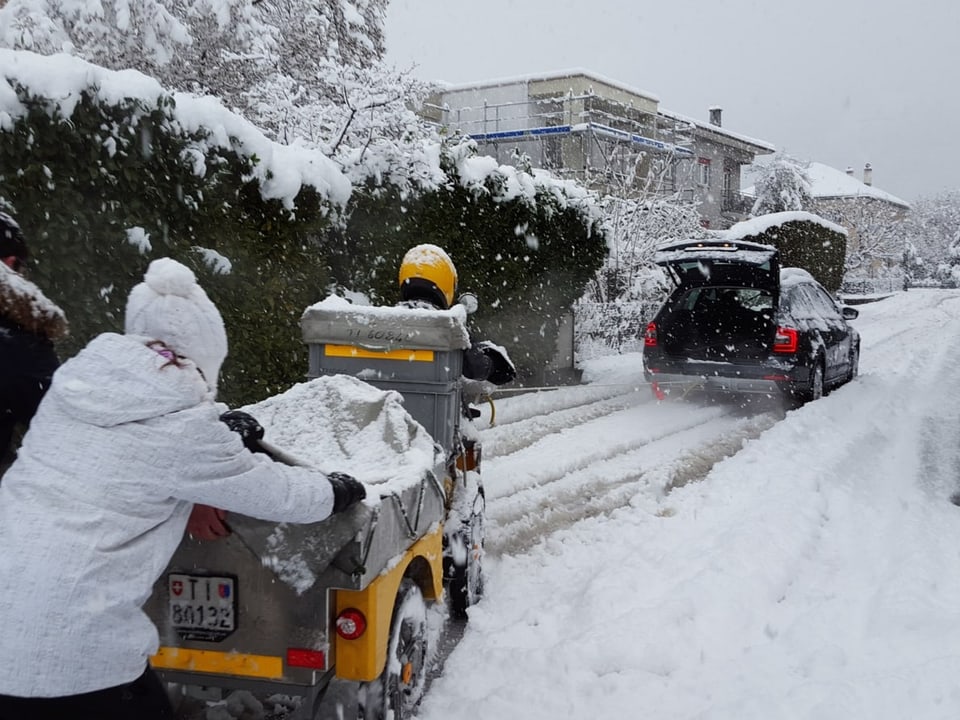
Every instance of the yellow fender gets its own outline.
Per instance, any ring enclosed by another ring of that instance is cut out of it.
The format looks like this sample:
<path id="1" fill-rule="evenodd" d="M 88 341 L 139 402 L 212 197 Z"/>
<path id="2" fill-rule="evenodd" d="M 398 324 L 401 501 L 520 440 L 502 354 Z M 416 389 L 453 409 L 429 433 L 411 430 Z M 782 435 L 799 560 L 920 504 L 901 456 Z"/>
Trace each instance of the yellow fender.
<path id="1" fill-rule="evenodd" d="M 426 599 L 440 600 L 443 592 L 442 549 L 442 526 L 420 539 L 409 548 L 392 568 L 380 575 L 363 590 L 335 590 L 335 617 L 348 608 L 359 610 L 366 618 L 367 628 L 363 635 L 355 640 L 346 640 L 338 636 L 334 630 L 331 634 L 336 676 L 341 679 L 368 682 L 380 676 L 385 666 L 390 634 L 390 628 L 396 597 L 401 581 L 408 575 L 418 583 Z"/>

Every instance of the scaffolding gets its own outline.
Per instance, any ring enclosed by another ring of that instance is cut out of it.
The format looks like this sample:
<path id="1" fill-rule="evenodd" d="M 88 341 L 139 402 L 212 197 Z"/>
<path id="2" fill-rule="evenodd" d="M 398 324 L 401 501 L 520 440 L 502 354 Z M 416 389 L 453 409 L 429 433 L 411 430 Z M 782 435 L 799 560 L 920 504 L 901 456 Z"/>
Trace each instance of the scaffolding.
<path id="1" fill-rule="evenodd" d="M 692 124 L 591 93 L 579 94 L 569 93 L 561 96 L 531 97 L 523 100 L 497 103 L 483 102 L 481 106 L 452 108 L 447 105 L 428 105 L 426 114 L 450 134 L 457 134 L 474 139 L 483 153 L 496 157 L 500 163 L 513 164 L 519 155 L 525 155 L 533 167 L 547 169 L 559 177 L 574 178 L 595 189 L 625 195 L 653 194 L 693 201 L 693 192 L 688 182 L 694 157 Z"/>

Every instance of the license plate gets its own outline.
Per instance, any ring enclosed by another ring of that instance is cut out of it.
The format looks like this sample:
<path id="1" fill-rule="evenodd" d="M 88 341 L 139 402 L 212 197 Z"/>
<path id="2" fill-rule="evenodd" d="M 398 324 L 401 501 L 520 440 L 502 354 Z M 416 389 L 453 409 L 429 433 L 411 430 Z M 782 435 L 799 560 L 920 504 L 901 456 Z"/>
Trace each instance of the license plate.
<path id="1" fill-rule="evenodd" d="M 236 590 L 236 579 L 232 577 L 194 575 L 173 573 L 168 576 L 169 621 L 181 639 L 213 641 L 223 640 L 235 630 L 237 613 Z"/>

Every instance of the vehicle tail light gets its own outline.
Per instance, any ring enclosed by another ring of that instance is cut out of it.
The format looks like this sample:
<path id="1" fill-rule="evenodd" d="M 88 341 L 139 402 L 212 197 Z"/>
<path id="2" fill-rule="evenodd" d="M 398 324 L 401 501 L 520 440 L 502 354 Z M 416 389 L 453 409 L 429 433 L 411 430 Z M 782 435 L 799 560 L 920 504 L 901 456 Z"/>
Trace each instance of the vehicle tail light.
<path id="1" fill-rule="evenodd" d="M 325 657 L 325 652 L 321 650 L 316 650 L 300 648 L 288 648 L 286 655 L 286 664 L 290 667 L 301 667 L 321 670 L 326 668 Z"/>
<path id="2" fill-rule="evenodd" d="M 799 334 L 797 329 L 781 326 L 777 328 L 773 348 L 773 352 L 787 354 L 795 353 L 798 348 Z"/>
<path id="3" fill-rule="evenodd" d="M 657 347 L 657 328 L 655 322 L 649 322 L 646 328 L 644 339 L 644 345 L 647 347 Z"/>
<path id="4" fill-rule="evenodd" d="M 349 640 L 353 640 L 362 636 L 365 631 L 367 624 L 365 617 L 359 610 L 353 608 L 349 608 L 342 611 L 336 619 L 335 625 L 337 634 L 344 639 Z"/>

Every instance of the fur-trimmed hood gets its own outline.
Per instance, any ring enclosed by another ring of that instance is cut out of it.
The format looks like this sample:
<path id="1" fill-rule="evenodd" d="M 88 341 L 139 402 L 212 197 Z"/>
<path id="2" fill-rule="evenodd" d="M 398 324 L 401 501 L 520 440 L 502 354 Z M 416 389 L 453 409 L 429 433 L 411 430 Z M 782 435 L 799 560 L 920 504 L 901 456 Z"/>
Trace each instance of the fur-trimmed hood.
<path id="1" fill-rule="evenodd" d="M 63 310 L 45 296 L 36 285 L 0 262 L 0 316 L 18 325 L 28 332 L 44 336 L 52 340 L 62 338 L 68 334 L 68 324 Z"/>

